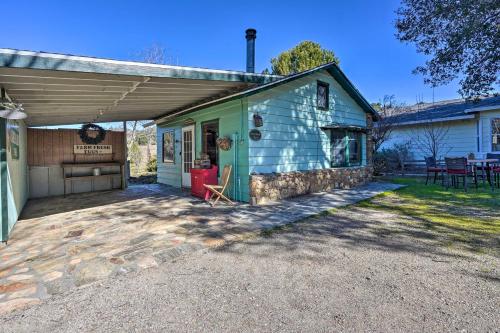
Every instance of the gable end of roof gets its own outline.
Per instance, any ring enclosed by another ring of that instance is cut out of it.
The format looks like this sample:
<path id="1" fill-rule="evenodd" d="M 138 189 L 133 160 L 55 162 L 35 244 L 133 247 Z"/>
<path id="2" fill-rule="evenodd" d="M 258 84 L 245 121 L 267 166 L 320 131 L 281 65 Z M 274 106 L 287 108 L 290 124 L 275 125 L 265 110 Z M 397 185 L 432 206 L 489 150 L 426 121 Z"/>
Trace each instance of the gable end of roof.
<path id="1" fill-rule="evenodd" d="M 219 104 L 233 100 L 250 96 L 265 91 L 313 74 L 322 70 L 326 70 L 342 87 L 362 108 L 366 112 L 372 114 L 375 122 L 380 118 L 377 112 L 355 87 L 352 83 L 336 64 L 332 62 L 298 73 L 287 76 L 280 79 L 232 94 L 221 98 L 178 110 L 155 119 L 155 122 L 158 124 L 165 121 L 170 118 L 180 115 L 196 111 Z"/>

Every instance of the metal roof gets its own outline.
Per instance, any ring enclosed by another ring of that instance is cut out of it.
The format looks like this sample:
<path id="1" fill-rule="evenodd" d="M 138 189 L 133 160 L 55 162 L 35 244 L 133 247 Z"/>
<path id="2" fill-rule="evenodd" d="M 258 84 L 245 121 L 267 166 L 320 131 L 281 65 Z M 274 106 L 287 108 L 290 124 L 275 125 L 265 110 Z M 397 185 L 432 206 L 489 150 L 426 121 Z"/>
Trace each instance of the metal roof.
<path id="1" fill-rule="evenodd" d="M 176 112 L 166 114 L 155 121 L 158 124 L 164 122 L 173 117 L 192 112 L 232 100 L 250 96 L 258 93 L 292 81 L 312 74 L 321 70 L 325 70 L 336 79 L 336 80 L 346 91 L 365 111 L 374 114 L 374 120 L 379 119 L 379 115 L 373 108 L 370 103 L 366 100 L 352 83 L 336 64 L 332 62 L 298 73 L 283 77 L 273 81 L 243 90 L 239 92 L 203 103 L 182 109 Z"/>
<path id="2" fill-rule="evenodd" d="M 231 71 L 178 66 L 162 65 L 40 52 L 0 49 L 0 86 L 6 90 L 9 97 L 22 104 L 28 116 L 26 120 L 27 125 L 33 126 L 71 124 L 78 123 L 154 119 L 166 114 L 224 96 L 281 78 L 280 76 Z"/>
<path id="3" fill-rule="evenodd" d="M 346 91 L 365 111 L 373 114 L 378 119 L 377 113 L 349 80 L 335 63 L 329 63 L 309 70 L 284 77 L 280 76 L 190 67 L 163 65 L 41 52 L 24 51 L 11 49 L 0 49 L 0 85 L 15 102 L 22 103 L 28 117 L 26 121 L 28 126 L 58 125 L 78 123 L 154 119 L 158 122 L 165 118 L 192 111 L 234 99 L 254 94 L 314 73 L 320 70 L 327 70 Z"/>
<path id="4" fill-rule="evenodd" d="M 500 96 L 494 96 L 492 97 L 487 97 L 477 100 L 467 100 L 461 99 L 425 104 L 418 104 L 411 107 L 409 112 L 399 114 L 389 118 L 391 122 L 397 125 L 406 125 L 430 122 L 436 122 L 456 120 L 470 119 L 475 117 L 471 113 L 489 110 L 500 109 Z"/>

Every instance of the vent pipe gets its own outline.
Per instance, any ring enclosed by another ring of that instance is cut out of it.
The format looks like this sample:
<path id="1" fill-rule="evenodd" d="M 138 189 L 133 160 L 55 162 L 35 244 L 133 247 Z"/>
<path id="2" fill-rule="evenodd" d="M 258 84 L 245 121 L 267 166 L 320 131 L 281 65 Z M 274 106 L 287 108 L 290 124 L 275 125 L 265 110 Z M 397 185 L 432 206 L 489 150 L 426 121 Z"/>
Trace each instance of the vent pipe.
<path id="1" fill-rule="evenodd" d="M 250 28 L 246 30 L 247 50 L 246 68 L 246 72 L 253 73 L 255 72 L 255 48 L 256 30 L 251 28 Z"/>

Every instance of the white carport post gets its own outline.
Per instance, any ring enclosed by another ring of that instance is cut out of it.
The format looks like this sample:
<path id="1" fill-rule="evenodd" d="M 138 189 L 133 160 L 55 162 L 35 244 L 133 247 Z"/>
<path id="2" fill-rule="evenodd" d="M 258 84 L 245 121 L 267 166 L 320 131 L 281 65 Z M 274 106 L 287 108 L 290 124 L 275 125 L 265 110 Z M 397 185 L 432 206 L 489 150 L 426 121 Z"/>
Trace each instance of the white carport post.
<path id="1" fill-rule="evenodd" d="M 124 167 L 123 174 L 123 180 L 122 178 L 123 184 L 122 188 L 127 188 L 128 186 L 129 171 L 128 162 L 128 155 L 127 136 L 127 121 L 123 121 L 124 139 L 123 137 L 124 143 L 124 164 L 123 169 Z"/>

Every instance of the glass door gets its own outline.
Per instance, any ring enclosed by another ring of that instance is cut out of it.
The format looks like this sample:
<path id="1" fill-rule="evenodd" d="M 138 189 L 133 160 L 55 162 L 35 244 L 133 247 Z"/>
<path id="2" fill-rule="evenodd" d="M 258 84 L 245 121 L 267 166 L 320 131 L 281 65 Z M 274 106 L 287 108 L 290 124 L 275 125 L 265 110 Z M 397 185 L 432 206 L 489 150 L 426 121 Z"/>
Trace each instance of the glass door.
<path id="1" fill-rule="evenodd" d="M 194 133 L 194 125 L 193 125 L 182 128 L 182 187 L 191 187 L 191 171 L 194 161 L 195 154 Z"/>

